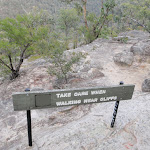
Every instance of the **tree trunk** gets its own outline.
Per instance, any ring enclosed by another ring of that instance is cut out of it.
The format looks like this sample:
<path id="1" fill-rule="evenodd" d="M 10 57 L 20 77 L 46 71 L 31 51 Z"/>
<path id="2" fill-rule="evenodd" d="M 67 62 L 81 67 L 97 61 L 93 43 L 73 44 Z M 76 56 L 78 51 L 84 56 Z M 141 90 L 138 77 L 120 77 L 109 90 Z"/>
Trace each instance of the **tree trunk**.
<path id="1" fill-rule="evenodd" d="M 101 0 L 101 4 L 102 10 L 104 8 L 103 4 L 103 0 Z"/>
<path id="2" fill-rule="evenodd" d="M 83 2 L 83 10 L 84 20 L 85 26 L 88 30 L 88 27 L 86 15 L 86 8 L 87 0 L 82 0 Z"/>
<path id="3" fill-rule="evenodd" d="M 14 69 L 12 64 L 11 57 L 10 58 L 11 71 L 10 80 L 12 80 L 19 76 L 19 74 L 20 68 L 23 62 L 24 58 L 24 56 L 25 52 L 30 45 L 28 42 L 28 44 L 23 46 L 25 47 L 24 50 L 23 49 L 20 55 L 20 59 L 16 68 L 17 69 Z"/>
<path id="4" fill-rule="evenodd" d="M 19 71 L 15 70 L 10 70 L 12 71 L 10 76 L 10 80 L 12 80 L 18 77 L 19 75 Z"/>
<path id="5" fill-rule="evenodd" d="M 113 32 L 114 28 L 113 23 L 114 25 L 114 20 L 112 16 L 111 28 L 111 37 L 113 37 Z M 112 14 L 114 17 L 114 11 L 112 9 Z"/>

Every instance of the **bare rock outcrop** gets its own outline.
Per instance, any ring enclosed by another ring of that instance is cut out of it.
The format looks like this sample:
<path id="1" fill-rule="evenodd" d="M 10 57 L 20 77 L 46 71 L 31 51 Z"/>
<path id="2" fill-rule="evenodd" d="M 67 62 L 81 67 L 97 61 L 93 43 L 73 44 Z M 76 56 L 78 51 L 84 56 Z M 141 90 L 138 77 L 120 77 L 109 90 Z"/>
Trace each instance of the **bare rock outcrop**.
<path id="1" fill-rule="evenodd" d="M 119 36 L 125 36 L 138 39 L 138 40 L 142 40 L 149 39 L 150 38 L 150 34 L 147 32 L 142 31 L 138 30 L 133 30 L 125 32 L 119 34 Z"/>
<path id="2" fill-rule="evenodd" d="M 38 150 L 36 149 L 45 150 L 80 150 L 84 149 L 89 150 L 123 150 L 130 149 L 149 150 L 150 146 L 149 140 L 150 138 L 149 130 L 150 122 L 149 117 L 150 111 L 149 107 L 150 101 L 149 102 L 150 94 L 134 93 L 133 99 L 128 101 L 121 101 L 118 112 L 114 128 L 111 128 L 110 126 L 115 102 L 97 104 L 82 106 L 71 108 L 67 110 L 62 107 L 60 108 L 48 109 L 36 110 L 32 110 L 31 117 L 32 115 L 32 122 L 33 144 L 32 148 L 29 148 L 28 144 L 26 116 L 26 112 L 22 111 L 14 112 L 12 106 L 12 100 L 0 101 L 0 134 L 0 150 L 25 150 L 29 149 Z"/>
<path id="3" fill-rule="evenodd" d="M 97 78 L 104 77 L 104 75 L 99 69 L 95 68 L 91 68 L 88 72 L 89 77 L 93 78 Z"/>
<path id="4" fill-rule="evenodd" d="M 150 40 L 143 40 L 145 41 L 141 41 L 135 44 L 131 47 L 130 51 L 133 52 L 134 55 L 141 55 L 150 56 Z"/>
<path id="5" fill-rule="evenodd" d="M 132 65 L 134 59 L 133 54 L 134 53 L 130 52 L 124 51 L 125 52 L 117 53 L 113 58 L 115 63 L 122 65 L 128 65 L 128 66 Z"/>
<path id="6" fill-rule="evenodd" d="M 39 149 L 40 150 L 125 150 L 129 149 L 136 150 L 150 150 L 150 141 L 149 143 L 150 135 L 150 121 L 149 117 L 150 111 L 149 107 L 150 103 L 150 93 L 141 93 L 141 84 L 144 79 L 148 79 L 144 87 L 150 87 L 150 79 L 146 76 L 150 71 L 150 63 L 144 62 L 144 64 L 134 61 L 133 63 L 133 53 L 129 51 L 133 43 L 131 42 L 124 43 L 116 42 L 111 42 L 107 40 L 98 39 L 91 43 L 78 48 L 73 51 L 81 52 L 84 51 L 88 53 L 87 57 L 77 64 L 72 68 L 74 72 L 69 74 L 69 78 L 68 89 L 77 88 L 103 86 L 118 85 L 119 81 L 124 81 L 125 84 L 135 84 L 135 89 L 132 100 L 122 101 L 120 103 L 114 128 L 111 128 L 110 125 L 114 108 L 115 102 L 86 105 L 75 106 L 54 108 L 46 109 L 32 110 L 31 114 L 32 118 L 32 126 L 33 144 L 32 148 L 29 149 L 28 142 L 26 112 L 22 111 L 14 112 L 12 100 L 11 96 L 12 92 L 19 92 L 23 91 L 28 87 L 33 90 L 37 90 L 44 89 L 49 90 L 53 89 L 52 82 L 56 80 L 55 76 L 50 76 L 47 72 L 48 63 L 41 60 L 40 59 L 31 63 L 26 60 L 21 69 L 20 77 L 13 81 L 7 81 L 0 83 L 0 150 L 25 150 L 30 149 L 35 150 Z M 121 60 L 120 64 L 131 65 L 129 68 L 115 64 L 113 58 L 114 54 L 118 54 Z M 139 37 L 141 32 L 136 32 Z M 142 40 L 146 38 L 141 36 Z M 132 36 L 128 34 L 124 36 Z M 136 35 L 132 38 L 136 39 Z M 134 43 L 138 41 L 134 39 Z M 125 49 L 127 50 L 126 52 L 122 51 Z M 135 33 L 134 31 L 129 33 Z"/>

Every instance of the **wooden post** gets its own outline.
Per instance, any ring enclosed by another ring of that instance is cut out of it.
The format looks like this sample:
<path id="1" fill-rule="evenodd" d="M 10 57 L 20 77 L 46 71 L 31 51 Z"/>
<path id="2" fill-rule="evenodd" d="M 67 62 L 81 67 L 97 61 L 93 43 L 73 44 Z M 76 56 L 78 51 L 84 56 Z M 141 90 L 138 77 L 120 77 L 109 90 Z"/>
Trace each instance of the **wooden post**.
<path id="1" fill-rule="evenodd" d="M 115 127 L 114 126 L 114 125 L 116 118 L 119 105 L 119 102 L 121 101 L 116 101 L 114 110 L 113 117 L 111 124 L 111 128 Z M 120 84 L 121 85 L 125 84 L 121 81 Z"/>
<path id="2" fill-rule="evenodd" d="M 29 146 L 32 146 L 32 134 L 31 121 L 31 111 L 29 110 L 27 110 L 27 120 L 28 134 L 28 140 Z M 28 88 L 24 90 L 26 91 L 24 92 L 30 91 L 30 89 Z"/>

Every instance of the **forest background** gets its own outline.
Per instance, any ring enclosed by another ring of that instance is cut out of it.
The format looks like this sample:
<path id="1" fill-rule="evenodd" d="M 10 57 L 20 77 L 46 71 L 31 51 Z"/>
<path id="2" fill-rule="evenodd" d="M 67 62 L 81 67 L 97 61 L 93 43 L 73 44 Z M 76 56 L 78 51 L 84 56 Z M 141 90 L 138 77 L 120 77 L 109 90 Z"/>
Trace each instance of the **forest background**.
<path id="1" fill-rule="evenodd" d="M 36 58 L 43 57 L 50 59 L 53 65 L 48 70 L 51 75 L 55 75 L 60 79 L 64 78 L 67 83 L 67 75 L 70 70 L 71 72 L 71 66 L 85 56 L 81 53 L 70 53 L 69 58 L 65 51 L 72 48 L 76 48 L 81 45 L 90 43 L 98 38 L 104 38 L 115 37 L 121 32 L 129 31 L 134 29 L 146 31 L 150 33 L 150 0 L 142 0 L 144 1 L 136 0 L 63 0 L 31 0 L 33 1 L 25 0 L 1 0 L 0 3 L 0 62 L 1 76 L 9 77 L 9 79 L 13 80 L 19 76 L 20 69 L 24 59 L 32 55 Z M 123 38 L 121 42 L 126 42 L 129 38 Z"/>

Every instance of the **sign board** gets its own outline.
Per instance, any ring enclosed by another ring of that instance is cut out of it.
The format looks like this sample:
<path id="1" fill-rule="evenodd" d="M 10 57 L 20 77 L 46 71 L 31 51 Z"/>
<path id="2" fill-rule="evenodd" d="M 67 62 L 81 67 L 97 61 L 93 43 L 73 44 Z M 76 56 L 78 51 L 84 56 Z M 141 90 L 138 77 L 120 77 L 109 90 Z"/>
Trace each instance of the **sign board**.
<path id="1" fill-rule="evenodd" d="M 58 107 L 75 105 L 88 104 L 105 102 L 118 101 L 131 99 L 133 94 L 134 88 L 136 86 L 132 85 L 120 85 L 118 86 L 106 87 L 86 88 L 79 89 L 63 90 L 58 90 L 30 92 L 19 92 L 15 93 L 12 95 L 13 99 L 14 110 L 16 111 L 23 110 L 27 110 L 38 109 L 47 108 Z"/>

